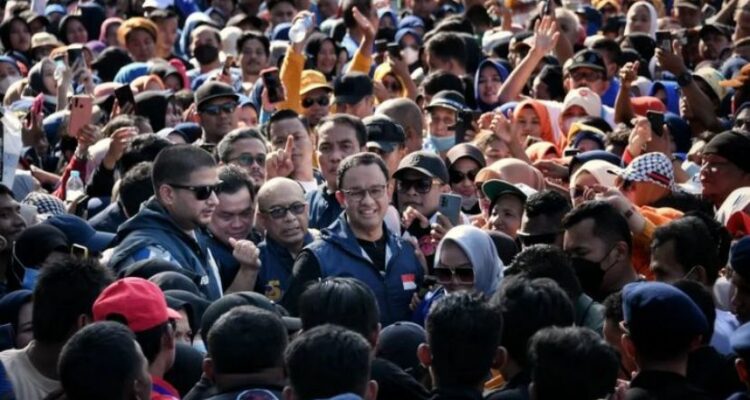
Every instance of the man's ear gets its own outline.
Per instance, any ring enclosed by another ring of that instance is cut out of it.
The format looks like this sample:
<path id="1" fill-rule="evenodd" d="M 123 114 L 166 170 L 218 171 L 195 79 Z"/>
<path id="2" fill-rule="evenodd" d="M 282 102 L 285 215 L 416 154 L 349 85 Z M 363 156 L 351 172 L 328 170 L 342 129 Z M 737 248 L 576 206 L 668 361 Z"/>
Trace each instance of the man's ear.
<path id="1" fill-rule="evenodd" d="M 501 370 L 505 365 L 508 358 L 507 351 L 503 346 L 498 346 L 496 350 L 495 355 L 493 359 L 492 368 L 497 370 Z"/>
<path id="2" fill-rule="evenodd" d="M 379 389 L 377 382 L 374 380 L 370 380 L 367 384 L 366 391 L 364 396 L 364 400 L 376 400 L 377 398 L 378 393 Z"/>
<path id="3" fill-rule="evenodd" d="M 622 348 L 625 353 L 625 356 L 629 357 L 629 358 L 634 360 L 636 351 L 635 346 L 628 334 L 623 334 L 621 340 L 621 344 Z"/>
<path id="4" fill-rule="evenodd" d="M 215 372 L 212 358 L 210 356 L 206 356 L 203 361 L 202 365 L 202 369 L 203 373 L 210 381 L 214 381 Z"/>
<path id="5" fill-rule="evenodd" d="M 346 196 L 345 195 L 341 190 L 337 190 L 335 193 L 335 197 L 338 203 L 344 208 L 346 208 L 345 201 Z"/>
<path id="6" fill-rule="evenodd" d="M 423 343 L 418 346 L 417 355 L 418 359 L 423 366 L 427 368 L 431 367 L 432 361 L 432 356 L 430 347 L 427 343 Z"/>
<path id="7" fill-rule="evenodd" d="M 173 188 L 166 184 L 159 185 L 157 196 L 158 194 L 158 198 L 167 204 L 171 204 L 174 203 L 175 192 Z"/>

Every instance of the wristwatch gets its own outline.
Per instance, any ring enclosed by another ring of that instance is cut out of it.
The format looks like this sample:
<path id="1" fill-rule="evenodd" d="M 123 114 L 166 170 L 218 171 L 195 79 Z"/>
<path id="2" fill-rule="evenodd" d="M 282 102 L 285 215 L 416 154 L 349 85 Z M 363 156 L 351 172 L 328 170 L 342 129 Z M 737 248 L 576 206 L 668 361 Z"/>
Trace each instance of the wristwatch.
<path id="1" fill-rule="evenodd" d="M 677 77 L 677 82 L 680 87 L 685 87 L 689 85 L 693 80 L 693 75 L 689 72 L 684 72 Z"/>

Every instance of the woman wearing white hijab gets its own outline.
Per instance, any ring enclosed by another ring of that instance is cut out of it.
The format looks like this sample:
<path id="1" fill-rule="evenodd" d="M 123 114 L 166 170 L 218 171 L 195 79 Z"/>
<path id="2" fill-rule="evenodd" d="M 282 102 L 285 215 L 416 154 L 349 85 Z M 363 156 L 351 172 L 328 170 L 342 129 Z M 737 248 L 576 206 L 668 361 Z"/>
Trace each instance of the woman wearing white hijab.
<path id="1" fill-rule="evenodd" d="M 482 230 L 470 225 L 459 225 L 449 230 L 439 243 L 435 255 L 434 274 L 439 285 L 437 289 L 427 294 L 423 302 L 417 307 L 414 317 L 414 322 L 423 324 L 431 305 L 445 294 L 461 290 L 474 290 L 482 293 L 489 297 L 493 295 L 502 279 L 504 266 L 499 256 L 493 241 L 489 234 Z"/>
<path id="2" fill-rule="evenodd" d="M 596 185 L 608 187 L 612 188 L 616 186 L 616 174 L 620 172 L 620 168 L 608 162 L 601 160 L 592 160 L 583 164 L 573 175 L 570 180 L 570 191 L 571 197 L 574 207 L 585 201 L 584 194 L 585 190 Z"/>
<path id="3" fill-rule="evenodd" d="M 644 33 L 655 39 L 658 21 L 658 15 L 656 9 L 651 3 L 644 1 L 638 1 L 629 8 L 626 19 L 625 35 L 633 33 Z"/>

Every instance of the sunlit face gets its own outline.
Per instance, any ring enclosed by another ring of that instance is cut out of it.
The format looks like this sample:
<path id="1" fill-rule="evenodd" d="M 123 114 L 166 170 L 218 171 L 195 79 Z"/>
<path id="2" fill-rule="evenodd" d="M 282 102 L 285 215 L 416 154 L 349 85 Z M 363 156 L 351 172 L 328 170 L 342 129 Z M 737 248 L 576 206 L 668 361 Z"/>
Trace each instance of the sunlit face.
<path id="1" fill-rule="evenodd" d="M 418 172 L 409 170 L 411 171 L 406 171 L 397 178 L 397 198 L 400 213 L 405 211 L 407 207 L 411 206 L 425 216 L 429 218 L 436 212 L 438 208 L 440 195 L 446 191 L 443 184 L 438 180 Z M 415 184 L 418 181 L 430 182 L 430 190 L 425 193 L 418 191 Z"/>
<path id="2" fill-rule="evenodd" d="M 333 43 L 330 40 L 326 40 L 321 43 L 320 49 L 317 56 L 317 69 L 321 72 L 325 74 L 329 74 L 333 73 L 336 67 L 337 59 L 336 50 Z"/>
<path id="3" fill-rule="evenodd" d="M 244 41 L 241 49 L 239 49 L 239 61 L 243 71 L 243 74 L 248 75 L 257 75 L 260 71 L 268 66 L 268 55 L 265 46 L 259 40 L 253 39 L 249 39 Z"/>
<path id="4" fill-rule="evenodd" d="M 523 203 L 516 195 L 503 195 L 495 203 L 491 210 L 489 223 L 493 230 L 505 233 L 515 239 L 522 220 L 523 212 Z"/>
<path id="5" fill-rule="evenodd" d="M 216 238 L 225 243 L 229 244 L 229 238 L 240 240 L 247 238 L 251 231 L 254 223 L 255 207 L 250 191 L 245 186 L 235 193 L 222 193 L 218 195 L 219 202 L 213 214 L 209 228 Z"/>
<path id="6" fill-rule="evenodd" d="M 17 51 L 26 52 L 30 49 L 30 39 L 31 35 L 28 26 L 20 20 L 13 20 L 10 27 L 9 32 L 9 41 L 12 49 Z"/>
<path id="7" fill-rule="evenodd" d="M 335 124 L 330 122 L 326 122 L 317 130 L 318 134 L 318 144 L 316 154 L 321 171 L 326 181 L 330 183 L 336 182 L 337 171 L 340 163 L 343 159 L 360 151 L 361 149 L 357 137 L 355 129 L 351 126 L 347 124 Z"/>
<path id="8" fill-rule="evenodd" d="M 343 178 L 341 192 L 346 214 L 352 226 L 364 231 L 371 231 L 383 226 L 383 221 L 388 208 L 389 199 L 387 195 L 387 177 L 376 163 L 368 165 L 359 165 L 348 170 Z M 367 192 L 360 198 L 353 193 L 364 193 Z"/>
<path id="9" fill-rule="evenodd" d="M 430 135 L 437 137 L 442 137 L 451 136 L 455 134 L 454 130 L 450 128 L 455 125 L 457 117 L 456 112 L 450 109 L 441 107 L 436 107 L 427 112 L 426 117 Z"/>
<path id="10" fill-rule="evenodd" d="M 256 110 L 251 106 L 244 106 L 236 108 L 236 112 L 238 121 L 238 127 L 256 127 L 258 124 L 258 118 Z"/>
<path id="11" fill-rule="evenodd" d="M 483 103 L 490 104 L 496 104 L 498 100 L 498 94 L 503 82 L 497 69 L 490 64 L 483 67 L 480 73 L 478 84 L 479 96 Z"/>
<path id="12" fill-rule="evenodd" d="M 67 22 L 67 28 L 65 33 L 68 43 L 73 44 L 85 44 L 88 40 L 88 33 L 83 25 L 78 19 L 73 19 Z"/>
<path id="13" fill-rule="evenodd" d="M 227 160 L 228 163 L 238 165 L 247 171 L 256 187 L 260 187 L 265 182 L 266 174 L 265 162 L 267 151 L 265 144 L 259 140 L 254 138 L 247 138 L 238 140 L 232 144 Z M 253 160 L 251 164 L 247 163 L 248 159 L 242 156 L 251 156 Z"/>
<path id="14" fill-rule="evenodd" d="M 474 282 L 465 281 L 459 278 L 461 276 L 468 276 L 473 275 L 473 266 L 466 253 L 457 245 L 452 241 L 446 240 L 442 245 L 440 252 L 440 256 L 435 265 L 436 274 L 443 275 L 439 273 L 444 269 L 453 270 L 451 281 L 441 281 L 440 284 L 450 293 L 461 290 L 470 290 L 474 289 Z M 467 270 L 472 270 L 470 274 Z"/>
<path id="15" fill-rule="evenodd" d="M 206 200 L 199 200 L 196 195 L 192 190 L 182 188 L 178 188 L 164 183 L 160 189 L 160 195 L 167 194 L 169 197 L 161 196 L 160 200 L 164 202 L 171 215 L 177 224 L 184 230 L 191 230 L 200 227 L 206 227 L 210 222 L 215 209 L 218 204 L 218 198 L 216 193 L 212 193 Z M 192 172 L 187 182 L 181 182 L 180 185 L 186 187 L 213 186 L 219 183 L 218 175 L 216 167 L 205 167 Z M 161 190 L 166 186 L 169 190 Z"/>
<path id="16" fill-rule="evenodd" d="M 650 32 L 651 21 L 650 20 L 650 16 L 647 6 L 640 5 L 636 7 L 635 12 L 631 15 L 629 20 L 627 22 L 630 27 L 630 32 L 632 33 L 637 32 L 649 34 Z"/>
<path id="17" fill-rule="evenodd" d="M 541 122 L 536 112 L 530 105 L 521 109 L 514 123 L 521 129 L 521 137 L 523 143 L 528 136 L 540 138 L 541 136 Z"/>
<path id="18" fill-rule="evenodd" d="M 291 23 L 297 11 L 293 5 L 289 2 L 279 2 L 271 11 L 271 23 L 273 27 L 274 27 L 282 23 Z"/>
<path id="19" fill-rule="evenodd" d="M 296 170 L 306 170 L 312 165 L 313 147 L 312 139 L 303 123 L 299 119 L 293 118 L 279 121 L 273 123 L 270 128 L 270 133 L 271 147 L 273 151 L 285 149 L 284 148 L 288 136 L 293 136 L 293 142 L 292 161 Z"/>
<path id="20" fill-rule="evenodd" d="M 585 199 L 583 195 L 585 190 L 599 185 L 599 183 L 595 177 L 591 174 L 582 170 L 576 177 L 574 181 L 570 183 L 570 189 L 571 197 L 574 207 L 579 205 L 583 203 Z"/>
<path id="21" fill-rule="evenodd" d="M 134 29 L 127 35 L 126 42 L 126 46 L 129 52 L 135 61 L 145 62 L 156 56 L 156 44 L 152 35 L 143 29 Z"/>
<path id="22" fill-rule="evenodd" d="M 161 53 L 167 55 L 171 54 L 172 47 L 177 39 L 178 31 L 178 17 L 159 19 L 156 23 L 159 34 L 159 42 L 158 46 Z"/>
<path id="23" fill-rule="evenodd" d="M 749 185 L 750 181 L 750 175 L 742 170 L 737 166 L 721 156 L 714 154 L 703 155 L 703 161 L 700 172 L 700 181 L 702 185 L 702 193 L 703 197 L 709 199 L 718 207 L 731 192 L 741 186 Z"/>

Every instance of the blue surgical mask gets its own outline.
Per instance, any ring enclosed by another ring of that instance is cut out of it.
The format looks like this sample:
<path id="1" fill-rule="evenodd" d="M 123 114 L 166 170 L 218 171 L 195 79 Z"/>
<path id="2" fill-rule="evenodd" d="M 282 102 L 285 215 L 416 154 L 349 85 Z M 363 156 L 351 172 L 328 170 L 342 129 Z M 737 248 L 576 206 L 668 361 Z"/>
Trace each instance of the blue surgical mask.
<path id="1" fill-rule="evenodd" d="M 34 268 L 24 267 L 24 276 L 22 286 L 24 289 L 33 290 L 39 274 L 39 269 Z"/>
<path id="2" fill-rule="evenodd" d="M 456 143 L 455 136 L 437 137 L 430 135 L 428 135 L 426 139 L 427 144 L 439 152 L 446 152 L 452 148 Z"/>

